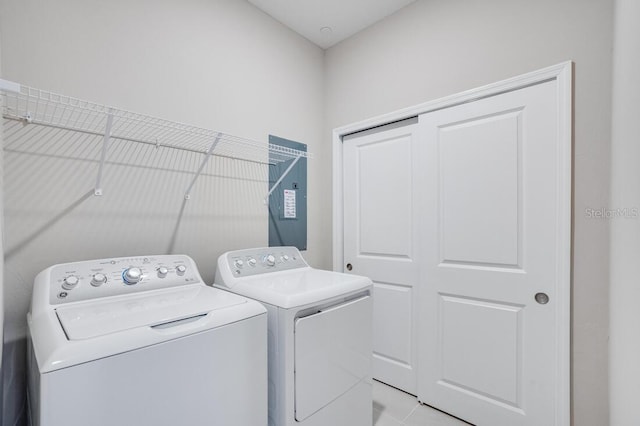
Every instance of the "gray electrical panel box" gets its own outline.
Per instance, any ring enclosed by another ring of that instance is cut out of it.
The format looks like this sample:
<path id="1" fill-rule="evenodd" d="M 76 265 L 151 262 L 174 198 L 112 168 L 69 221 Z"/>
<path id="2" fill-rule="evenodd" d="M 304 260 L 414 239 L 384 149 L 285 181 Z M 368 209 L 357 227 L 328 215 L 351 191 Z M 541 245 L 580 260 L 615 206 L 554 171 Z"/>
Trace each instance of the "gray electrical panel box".
<path id="1" fill-rule="evenodd" d="M 269 246 L 294 246 L 301 250 L 307 250 L 307 161 L 306 157 L 301 157 L 269 196 Z M 270 161 L 269 172 L 269 189 L 271 190 L 275 184 L 296 159 L 292 159 L 282 162 Z M 268 143 L 306 152 L 308 145 L 270 135 Z"/>

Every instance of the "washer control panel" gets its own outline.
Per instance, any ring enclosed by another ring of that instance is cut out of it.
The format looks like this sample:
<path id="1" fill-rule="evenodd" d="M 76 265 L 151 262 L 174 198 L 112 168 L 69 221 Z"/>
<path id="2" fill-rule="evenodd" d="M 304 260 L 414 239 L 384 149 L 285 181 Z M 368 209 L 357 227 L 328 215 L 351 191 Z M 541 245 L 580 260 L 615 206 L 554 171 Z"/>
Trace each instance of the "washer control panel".
<path id="1" fill-rule="evenodd" d="M 309 266 L 305 261 L 296 247 L 270 247 L 266 248 L 239 250 L 226 253 L 226 265 L 219 265 L 219 267 L 227 267 L 235 277 L 251 276 L 270 272 L 294 269 Z"/>
<path id="2" fill-rule="evenodd" d="M 201 281 L 197 268 L 192 259 L 183 255 L 160 255 L 156 256 L 117 258 L 78 262 L 56 265 L 50 268 L 49 284 L 50 304 L 58 304 L 158 289 L 197 283 Z"/>

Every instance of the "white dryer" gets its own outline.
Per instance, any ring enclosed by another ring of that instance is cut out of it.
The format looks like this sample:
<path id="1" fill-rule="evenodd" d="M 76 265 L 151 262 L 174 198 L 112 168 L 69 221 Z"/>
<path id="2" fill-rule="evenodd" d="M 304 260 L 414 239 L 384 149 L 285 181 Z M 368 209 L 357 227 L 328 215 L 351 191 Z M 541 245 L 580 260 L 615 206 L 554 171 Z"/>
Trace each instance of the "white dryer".
<path id="1" fill-rule="evenodd" d="M 41 272 L 35 279 L 31 310 L 27 317 L 30 337 L 28 397 L 32 424 L 36 426 L 154 426 L 199 425 L 242 426 L 267 425 L 267 318 L 265 308 L 255 301 L 206 286 L 203 282 L 192 259 L 178 254 L 142 257 L 107 259 L 55 265 Z"/>
<path id="2" fill-rule="evenodd" d="M 372 283 L 368 278 L 310 268 L 295 247 L 252 249 L 228 252 L 219 257 L 214 286 L 260 301 L 268 310 L 269 408 L 269 426 L 372 426 L 372 387 L 371 368 L 372 346 Z"/>

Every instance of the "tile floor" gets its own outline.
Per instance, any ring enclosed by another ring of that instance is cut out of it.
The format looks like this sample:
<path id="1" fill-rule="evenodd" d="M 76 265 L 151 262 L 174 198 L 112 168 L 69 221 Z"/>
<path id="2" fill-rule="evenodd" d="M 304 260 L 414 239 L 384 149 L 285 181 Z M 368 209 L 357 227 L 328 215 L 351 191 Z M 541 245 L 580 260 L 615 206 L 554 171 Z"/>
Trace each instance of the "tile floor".
<path id="1" fill-rule="evenodd" d="M 420 405 L 415 397 L 390 386 L 374 380 L 373 383 L 373 426 L 470 426 L 465 422 L 425 405 Z"/>

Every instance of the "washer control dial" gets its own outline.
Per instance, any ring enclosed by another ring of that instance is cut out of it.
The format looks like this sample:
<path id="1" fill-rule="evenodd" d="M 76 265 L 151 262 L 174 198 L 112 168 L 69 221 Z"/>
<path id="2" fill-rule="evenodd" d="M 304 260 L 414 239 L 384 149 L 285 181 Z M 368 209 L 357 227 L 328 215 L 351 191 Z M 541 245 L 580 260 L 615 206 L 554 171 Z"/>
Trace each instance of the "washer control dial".
<path id="1" fill-rule="evenodd" d="M 91 281 L 91 285 L 95 287 L 98 287 L 107 282 L 107 277 L 105 274 L 101 273 L 98 273 L 94 274 Z"/>
<path id="2" fill-rule="evenodd" d="M 243 260 L 239 259 L 237 259 L 237 261 L 236 259 L 234 263 L 236 267 L 237 268 L 241 268 L 245 265 L 244 264 Z"/>
<path id="3" fill-rule="evenodd" d="M 129 285 L 133 285 L 141 281 L 142 277 L 142 272 L 140 268 L 134 267 L 132 267 L 125 270 L 122 275 L 124 283 Z"/>
<path id="4" fill-rule="evenodd" d="M 256 266 L 257 262 L 255 258 L 251 257 L 248 260 L 248 262 L 249 266 L 254 267 Z"/>
<path id="5" fill-rule="evenodd" d="M 165 278 L 168 274 L 168 268 L 163 266 L 162 266 L 157 269 L 157 276 L 160 278 Z"/>
<path id="6" fill-rule="evenodd" d="M 179 265 L 176 267 L 176 271 L 179 276 L 181 276 L 185 274 L 186 270 L 187 269 L 185 265 Z"/>
<path id="7" fill-rule="evenodd" d="M 70 275 L 65 278 L 62 284 L 62 287 L 67 290 L 69 290 L 73 289 L 78 285 L 79 281 L 78 277 L 74 276 L 75 275 Z"/>
<path id="8" fill-rule="evenodd" d="M 268 254 L 264 259 L 264 263 L 268 266 L 274 266 L 275 264 L 276 259 L 274 255 L 272 254 Z"/>
<path id="9" fill-rule="evenodd" d="M 289 261 L 289 256 L 286 254 L 284 254 L 281 258 L 282 261 L 285 262 Z"/>

